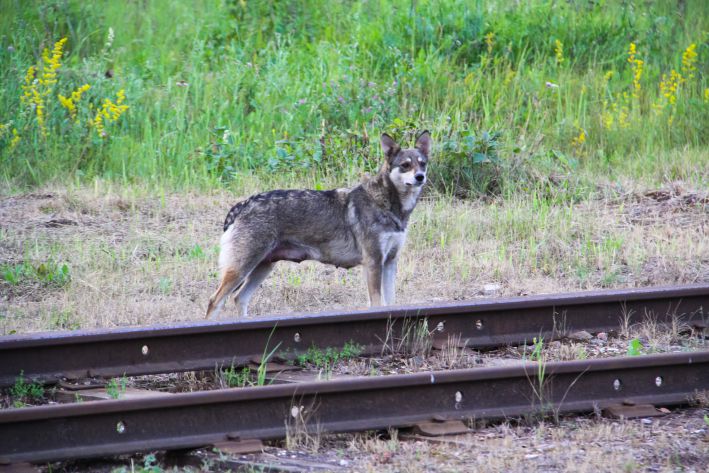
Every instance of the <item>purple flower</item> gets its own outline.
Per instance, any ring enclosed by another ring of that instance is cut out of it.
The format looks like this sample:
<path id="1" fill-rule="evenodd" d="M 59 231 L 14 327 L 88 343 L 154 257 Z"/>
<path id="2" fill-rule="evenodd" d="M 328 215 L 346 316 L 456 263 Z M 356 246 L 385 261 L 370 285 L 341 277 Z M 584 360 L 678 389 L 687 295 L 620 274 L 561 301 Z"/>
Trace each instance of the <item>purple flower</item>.
<path id="1" fill-rule="evenodd" d="M 368 87 L 372 88 L 376 86 L 376 83 L 371 81 L 367 83 Z"/>
<path id="2" fill-rule="evenodd" d="M 297 103 L 299 104 L 297 105 L 303 105 L 307 103 L 305 102 L 307 102 L 305 98 L 301 98 L 303 99 L 299 99 Z"/>
<path id="3" fill-rule="evenodd" d="M 342 96 L 338 96 L 338 99 L 337 99 L 340 103 L 344 103 L 345 101 L 345 100 Z"/>

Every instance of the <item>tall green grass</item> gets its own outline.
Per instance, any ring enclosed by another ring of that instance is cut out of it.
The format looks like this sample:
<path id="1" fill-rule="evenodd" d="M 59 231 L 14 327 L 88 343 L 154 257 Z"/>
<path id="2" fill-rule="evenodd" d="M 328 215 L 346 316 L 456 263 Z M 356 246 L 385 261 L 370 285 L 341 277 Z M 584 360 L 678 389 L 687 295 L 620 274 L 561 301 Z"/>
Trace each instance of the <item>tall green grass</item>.
<path id="1" fill-rule="evenodd" d="M 385 130 L 410 143 L 417 129 L 430 128 L 437 143 L 433 181 L 446 193 L 537 191 L 579 186 L 579 179 L 626 177 L 655 180 L 682 178 L 707 184 L 709 99 L 707 79 L 709 23 L 704 1 L 527 0 L 522 2 L 445 0 L 309 1 L 176 0 L 83 2 L 72 0 L 0 0 L 0 178 L 7 187 L 34 187 L 50 181 L 105 179 L 183 187 L 225 185 L 238 187 L 248 180 L 260 180 L 264 186 L 294 184 L 324 187 L 378 168 L 378 134 Z M 31 104 L 21 102 L 28 67 L 42 64 L 42 50 L 67 37 L 57 81 L 44 98 L 46 134 L 42 132 Z M 107 98 L 115 102 L 123 89 L 129 109 L 115 121 L 107 121 L 103 135 L 92 121 Z M 59 102 L 58 94 L 66 96 L 85 83 L 91 86 L 78 103 L 76 121 Z M 673 69 L 682 76 L 671 98 L 665 96 Z M 636 44 L 635 60 L 642 60 L 642 74 L 636 78 L 638 63 L 629 61 L 630 43 Z M 697 57 L 683 66 L 683 54 L 692 43 Z"/>

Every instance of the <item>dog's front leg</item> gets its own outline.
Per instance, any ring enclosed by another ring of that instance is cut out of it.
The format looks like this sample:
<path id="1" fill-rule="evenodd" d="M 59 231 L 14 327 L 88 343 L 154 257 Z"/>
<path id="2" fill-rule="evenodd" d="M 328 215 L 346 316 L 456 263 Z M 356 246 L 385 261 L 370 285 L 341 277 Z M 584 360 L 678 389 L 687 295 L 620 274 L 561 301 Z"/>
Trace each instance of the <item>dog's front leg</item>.
<path id="1" fill-rule="evenodd" d="M 381 295 L 382 283 L 382 265 L 380 260 L 375 259 L 365 262 L 365 276 L 368 288 L 369 302 L 370 307 L 373 306 L 378 306 L 382 305 Z"/>
<path id="2" fill-rule="evenodd" d="M 394 257 L 387 260 L 383 265 L 382 280 L 382 285 L 383 305 L 393 305 L 395 302 L 395 284 L 397 269 L 397 258 Z"/>

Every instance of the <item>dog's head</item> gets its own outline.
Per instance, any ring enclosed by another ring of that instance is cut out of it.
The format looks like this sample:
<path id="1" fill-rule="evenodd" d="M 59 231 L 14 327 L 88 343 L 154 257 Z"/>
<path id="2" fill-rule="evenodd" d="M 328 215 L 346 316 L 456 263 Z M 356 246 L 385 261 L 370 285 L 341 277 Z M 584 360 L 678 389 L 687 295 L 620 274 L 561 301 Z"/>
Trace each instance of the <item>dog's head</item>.
<path id="1" fill-rule="evenodd" d="M 400 193 L 408 193 L 414 190 L 418 191 L 425 182 L 430 150 L 430 132 L 424 131 L 418 136 L 414 148 L 408 149 L 401 149 L 399 145 L 387 134 L 382 134 L 381 141 L 382 148 L 387 161 L 387 169 L 389 177 L 391 181 Z"/>

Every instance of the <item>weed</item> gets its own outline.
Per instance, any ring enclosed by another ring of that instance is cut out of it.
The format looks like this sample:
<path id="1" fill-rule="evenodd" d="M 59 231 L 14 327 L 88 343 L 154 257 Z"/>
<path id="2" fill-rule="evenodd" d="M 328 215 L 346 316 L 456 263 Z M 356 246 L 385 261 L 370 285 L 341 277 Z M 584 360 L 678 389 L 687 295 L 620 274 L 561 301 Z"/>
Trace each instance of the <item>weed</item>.
<path id="1" fill-rule="evenodd" d="M 577 349 L 576 358 L 576 359 L 581 360 L 585 360 L 588 358 L 588 354 L 585 347 L 583 345 L 579 345 Z"/>
<path id="2" fill-rule="evenodd" d="M 454 369 L 462 366 L 466 358 L 465 355 L 465 344 L 461 342 L 461 336 L 459 335 L 449 336 L 442 348 L 439 356 L 442 363 L 448 369 Z"/>
<path id="3" fill-rule="evenodd" d="M 427 357 L 430 353 L 433 341 L 433 334 L 435 330 L 429 332 L 428 325 L 428 318 L 418 320 L 404 319 L 397 331 L 397 320 L 388 319 L 385 339 L 382 343 L 382 355 L 386 353 L 410 357 L 416 356 Z"/>
<path id="4" fill-rule="evenodd" d="M 355 358 L 361 354 L 363 350 L 362 346 L 356 344 L 352 341 L 349 341 L 340 349 L 333 347 L 329 347 L 321 349 L 313 345 L 305 353 L 298 355 L 296 359 L 298 364 L 302 366 L 313 365 L 318 369 L 325 373 L 326 378 L 330 377 L 334 367 L 338 362 L 350 359 Z"/>
<path id="5" fill-rule="evenodd" d="M 313 420 L 317 407 L 314 399 L 310 406 L 305 406 L 298 402 L 291 403 L 290 411 L 286 415 L 285 425 L 286 429 L 286 448 L 290 450 L 304 450 L 313 452 L 317 452 L 320 448 L 321 444 L 321 430 L 319 424 Z"/>
<path id="6" fill-rule="evenodd" d="M 106 391 L 109 396 L 113 399 L 119 399 L 120 395 L 125 393 L 127 388 L 127 379 L 124 375 L 119 381 L 119 379 L 113 378 L 107 383 L 106 387 Z"/>
<path id="7" fill-rule="evenodd" d="M 0 265 L 0 274 L 5 281 L 12 285 L 18 285 L 26 281 L 35 281 L 50 287 L 61 287 L 67 285 L 71 280 L 69 266 L 66 264 L 59 264 L 51 260 L 41 263 L 35 266 L 27 262 L 11 265 L 6 264 Z"/>
<path id="8" fill-rule="evenodd" d="M 75 320 L 73 312 L 70 310 L 64 310 L 60 311 L 52 311 L 49 316 L 49 320 L 48 325 L 51 330 L 76 330 L 80 328 L 80 324 Z"/>
<path id="9" fill-rule="evenodd" d="M 218 378 L 220 381 L 221 387 L 245 387 L 250 384 L 251 378 L 251 370 L 246 366 L 239 370 L 235 368 L 233 362 L 230 367 L 225 370 L 220 370 Z"/>
<path id="10" fill-rule="evenodd" d="M 44 387 L 39 383 L 32 382 L 28 383 L 25 379 L 23 370 L 16 379 L 15 384 L 10 389 L 10 394 L 13 399 L 13 406 L 18 408 L 23 407 L 30 401 L 36 401 L 42 399 L 45 393 Z"/>
<path id="11" fill-rule="evenodd" d="M 159 288 L 160 292 L 164 294 L 168 294 L 171 293 L 173 285 L 172 279 L 168 277 L 163 277 L 159 279 Z"/>
<path id="12" fill-rule="evenodd" d="M 627 354 L 629 356 L 638 356 L 642 354 L 643 345 L 642 344 L 639 339 L 636 338 L 629 340 Z"/>
<path id="13" fill-rule="evenodd" d="M 268 346 L 272 337 L 272 336 L 276 329 L 275 325 L 273 329 L 270 333 L 263 351 L 257 371 L 256 386 L 264 386 L 266 381 L 267 365 L 269 361 L 276 352 L 281 344 L 280 342 L 268 353 Z"/>

